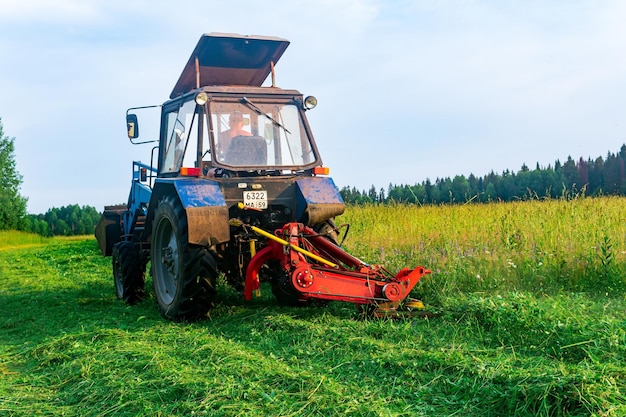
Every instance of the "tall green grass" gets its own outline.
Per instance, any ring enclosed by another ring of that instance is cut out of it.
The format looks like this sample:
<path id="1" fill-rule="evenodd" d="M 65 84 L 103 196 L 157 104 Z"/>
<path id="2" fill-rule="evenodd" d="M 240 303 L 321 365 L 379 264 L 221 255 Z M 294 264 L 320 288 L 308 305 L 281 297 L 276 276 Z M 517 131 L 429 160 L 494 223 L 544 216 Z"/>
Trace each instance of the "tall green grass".
<path id="1" fill-rule="evenodd" d="M 0 416 L 316 416 L 626 416 L 626 301 L 617 272 L 623 270 L 623 231 L 618 208 L 626 199 L 605 199 L 447 207 L 349 207 L 343 219 L 353 224 L 345 246 L 368 262 L 382 262 L 392 269 L 421 263 L 435 271 L 416 290 L 441 315 L 428 319 L 362 320 L 351 305 L 333 302 L 326 308 L 290 308 L 277 306 L 268 288 L 262 286 L 262 298 L 247 302 L 227 287 L 220 287 L 218 302 L 209 319 L 196 323 L 171 323 L 159 317 L 153 297 L 131 308 L 115 298 L 109 258 L 102 258 L 93 237 L 70 241 L 52 240 L 42 245 L 0 250 Z M 525 263 L 545 252 L 539 273 L 518 273 Z M 604 273 L 616 282 L 609 285 L 596 274 Z"/>
<path id="2" fill-rule="evenodd" d="M 36 234 L 23 232 L 19 231 L 0 231 L 0 250 L 8 248 L 18 247 L 28 245 L 37 245 L 46 243 L 49 239 Z"/>
<path id="3" fill-rule="evenodd" d="M 379 260 L 395 269 L 408 265 L 424 264 L 435 272 L 423 289 L 431 297 L 481 291 L 491 294 L 510 291 L 531 291 L 537 293 L 554 295 L 561 291 L 584 292 L 599 294 L 623 294 L 626 289 L 626 199 L 615 197 L 538 201 L 527 201 L 512 203 L 470 204 L 462 206 L 366 206 L 348 210 L 341 220 L 351 224 L 350 232 L 345 244 L 348 249 L 373 262 Z"/>
<path id="4" fill-rule="evenodd" d="M 10 230 L 8 231 L 0 231 L 0 250 L 22 248 L 30 246 L 34 246 L 45 245 L 56 242 L 67 242 L 84 240 L 87 237 L 78 235 L 72 236 L 62 236 L 46 237 L 36 234 L 28 232 Z"/>

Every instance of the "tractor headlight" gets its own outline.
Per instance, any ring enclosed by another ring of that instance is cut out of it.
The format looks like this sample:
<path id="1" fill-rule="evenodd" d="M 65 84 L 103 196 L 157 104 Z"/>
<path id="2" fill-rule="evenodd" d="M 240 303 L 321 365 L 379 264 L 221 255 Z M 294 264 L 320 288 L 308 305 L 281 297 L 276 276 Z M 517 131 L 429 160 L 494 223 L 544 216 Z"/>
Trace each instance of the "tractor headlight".
<path id="1" fill-rule="evenodd" d="M 316 97 L 312 96 L 308 96 L 305 98 L 304 105 L 305 109 L 310 110 L 316 107 L 317 105 L 317 101 Z"/>
<path id="2" fill-rule="evenodd" d="M 195 97 L 195 101 L 197 105 L 203 106 L 208 100 L 208 95 L 204 92 L 199 92 Z"/>

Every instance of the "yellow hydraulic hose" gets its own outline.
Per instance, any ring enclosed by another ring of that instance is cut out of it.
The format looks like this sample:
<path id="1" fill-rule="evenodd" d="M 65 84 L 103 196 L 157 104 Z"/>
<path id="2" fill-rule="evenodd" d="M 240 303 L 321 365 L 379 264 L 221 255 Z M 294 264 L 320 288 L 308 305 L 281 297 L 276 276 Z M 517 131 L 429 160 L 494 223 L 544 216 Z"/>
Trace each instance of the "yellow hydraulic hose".
<path id="1" fill-rule="evenodd" d="M 332 268 L 336 267 L 337 265 L 300 247 L 294 245 L 278 237 L 259 228 L 254 226 L 250 226 L 253 231 L 258 234 L 267 238 L 275 241 L 279 243 L 284 246 L 287 246 L 296 251 L 305 255 L 306 256 L 316 260 L 323 263 Z"/>

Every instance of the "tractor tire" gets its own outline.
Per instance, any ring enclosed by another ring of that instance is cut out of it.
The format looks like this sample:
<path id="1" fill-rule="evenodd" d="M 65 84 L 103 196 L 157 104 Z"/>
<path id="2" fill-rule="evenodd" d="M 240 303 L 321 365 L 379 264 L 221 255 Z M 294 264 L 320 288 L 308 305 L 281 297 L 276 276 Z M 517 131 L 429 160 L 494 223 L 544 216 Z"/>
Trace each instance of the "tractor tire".
<path id="1" fill-rule="evenodd" d="M 339 247 L 338 233 L 333 219 L 329 219 L 321 223 L 314 225 L 313 228 L 317 233 L 330 241 Z"/>
<path id="2" fill-rule="evenodd" d="M 139 253 L 134 243 L 127 241 L 123 241 L 115 244 L 112 250 L 112 264 L 114 281 L 117 297 L 129 305 L 133 305 L 143 300 L 145 296 L 145 264 L 142 263 Z"/>
<path id="3" fill-rule="evenodd" d="M 188 244 L 188 229 L 186 213 L 179 201 L 173 197 L 164 197 L 159 202 L 155 212 L 151 241 L 151 257 L 154 289 L 158 307 L 163 317 L 172 321 L 195 320 L 206 316 L 212 305 L 215 294 L 217 272 L 215 259 L 206 247 Z"/>
<path id="4" fill-rule="evenodd" d="M 302 299 L 300 293 L 296 290 L 291 282 L 290 276 L 284 271 L 282 269 L 280 265 L 277 261 L 271 261 L 266 265 L 269 267 L 271 287 L 272 293 L 276 299 L 279 305 L 286 306 L 303 306 L 307 305 L 307 300 Z"/>
<path id="5" fill-rule="evenodd" d="M 327 305 L 329 301 L 317 299 L 304 299 L 300 293 L 295 289 L 291 281 L 291 277 L 286 273 L 282 269 L 278 263 L 268 264 L 272 292 L 279 305 L 296 307 L 299 306 L 308 306 L 312 305 L 320 307 Z M 312 227 L 315 232 L 338 246 L 338 236 L 333 219 L 329 219 Z"/>
<path id="6" fill-rule="evenodd" d="M 327 300 L 317 299 L 305 299 L 293 286 L 290 276 L 283 271 L 278 263 L 276 263 L 270 268 L 274 271 L 272 272 L 271 287 L 272 293 L 276 299 L 278 304 L 282 306 L 297 307 L 315 306 L 316 307 L 325 307 L 329 304 Z"/>

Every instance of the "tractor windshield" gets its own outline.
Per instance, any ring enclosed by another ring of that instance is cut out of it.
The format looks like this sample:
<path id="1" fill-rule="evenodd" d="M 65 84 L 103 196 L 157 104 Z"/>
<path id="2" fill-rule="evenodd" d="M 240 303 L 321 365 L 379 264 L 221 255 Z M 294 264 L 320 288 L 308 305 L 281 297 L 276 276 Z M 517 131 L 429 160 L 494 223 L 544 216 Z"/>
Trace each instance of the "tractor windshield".
<path id="1" fill-rule="evenodd" d="M 209 107 L 213 136 L 214 162 L 229 168 L 266 169 L 287 169 L 296 170 L 311 167 L 318 161 L 318 157 L 305 128 L 301 115 L 301 111 L 294 102 L 280 103 L 257 100 L 252 101 L 245 98 L 240 101 L 219 102 L 215 101 L 211 102 Z"/>

